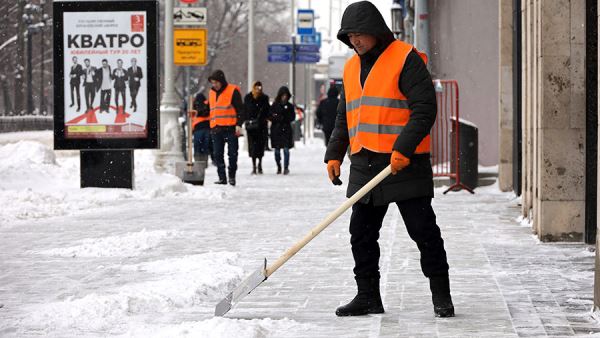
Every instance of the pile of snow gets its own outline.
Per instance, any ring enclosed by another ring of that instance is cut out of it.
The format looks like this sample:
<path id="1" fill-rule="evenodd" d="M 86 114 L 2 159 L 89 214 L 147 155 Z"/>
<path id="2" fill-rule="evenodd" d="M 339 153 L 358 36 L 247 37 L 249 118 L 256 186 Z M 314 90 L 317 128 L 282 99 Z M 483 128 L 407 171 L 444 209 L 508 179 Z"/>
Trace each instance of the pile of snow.
<path id="1" fill-rule="evenodd" d="M 197 187 L 184 183 L 176 176 L 157 172 L 154 168 L 155 152 L 151 150 L 135 150 L 135 183 L 134 190 L 91 188 L 80 189 L 80 169 L 78 152 L 56 152 L 47 145 L 34 141 L 20 141 L 0 146 L 0 206 L 0 226 L 12 224 L 19 220 L 33 219 L 69 215 L 119 203 L 123 200 L 130 199 L 146 200 L 150 199 L 178 197 L 217 200 L 227 198 L 227 193 L 217 187 Z"/>
<path id="2" fill-rule="evenodd" d="M 146 251 L 156 247 L 165 239 L 172 238 L 180 235 L 178 231 L 146 231 L 145 229 L 139 232 L 135 232 L 119 235 L 100 238 L 89 238 L 78 241 L 79 245 L 63 248 L 55 248 L 47 250 L 32 251 L 31 253 L 36 254 L 65 257 L 133 257 L 138 256 Z"/>
<path id="3" fill-rule="evenodd" d="M 102 331 L 114 333 L 121 333 L 136 327 L 145 327 L 151 323 L 138 323 L 146 318 L 156 318 L 158 312 L 167 315 L 176 310 L 213 307 L 217 300 L 221 299 L 231 288 L 239 283 L 246 273 L 238 265 L 239 255 L 231 252 L 215 252 L 115 267 L 132 274 L 139 275 L 139 279 L 147 278 L 149 280 L 127 284 L 105 294 L 92 293 L 80 298 L 70 297 L 62 301 L 39 305 L 29 311 L 27 317 L 22 319 L 19 325 L 22 329 L 42 331 L 46 333 L 57 333 L 65 330 L 74 331 Z M 199 323 L 191 324 L 190 329 L 201 332 L 214 326 L 210 321 L 208 325 Z M 186 330 L 184 325 L 168 329 L 176 331 Z M 230 330 L 228 324 L 220 323 L 221 330 Z M 158 334 L 157 336 L 172 337 L 170 334 Z M 153 329 L 149 332 L 153 334 L 157 331 Z M 148 336 L 140 333 L 139 336 Z M 210 336 L 198 335 L 204 337 Z"/>
<path id="4" fill-rule="evenodd" d="M 301 323 L 285 318 L 280 320 L 264 319 L 242 320 L 238 319 L 212 318 L 212 319 L 196 322 L 185 322 L 178 325 L 150 327 L 130 331 L 121 337 L 169 337 L 173 338 L 184 337 L 227 338 L 251 338 L 284 337 L 293 333 L 297 334 L 310 332 L 315 326 Z"/>

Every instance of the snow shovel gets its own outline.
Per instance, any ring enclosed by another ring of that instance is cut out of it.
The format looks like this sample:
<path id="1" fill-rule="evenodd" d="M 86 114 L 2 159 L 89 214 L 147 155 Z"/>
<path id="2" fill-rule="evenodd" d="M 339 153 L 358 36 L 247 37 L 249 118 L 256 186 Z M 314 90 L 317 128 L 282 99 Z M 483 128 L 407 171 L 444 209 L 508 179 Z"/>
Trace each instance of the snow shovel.
<path id="1" fill-rule="evenodd" d="M 267 267 L 266 257 L 262 266 L 248 277 L 237 287 L 218 303 L 215 309 L 215 316 L 222 316 L 228 312 L 232 307 L 236 303 L 251 292 L 262 283 L 314 238 L 349 208 L 388 176 L 391 172 L 391 166 L 388 166 L 364 186 L 316 226 L 303 238 L 291 247 L 276 261 L 271 265 Z"/>
<path id="2" fill-rule="evenodd" d="M 193 109 L 193 96 L 189 96 L 188 101 L 188 109 L 187 128 L 188 132 L 187 143 L 187 162 L 176 162 L 176 175 L 181 178 L 184 183 L 189 183 L 195 185 L 203 185 L 204 181 L 205 168 L 207 167 L 207 162 L 199 161 L 193 162 L 193 150 L 192 127 L 192 119 L 191 112 Z"/>

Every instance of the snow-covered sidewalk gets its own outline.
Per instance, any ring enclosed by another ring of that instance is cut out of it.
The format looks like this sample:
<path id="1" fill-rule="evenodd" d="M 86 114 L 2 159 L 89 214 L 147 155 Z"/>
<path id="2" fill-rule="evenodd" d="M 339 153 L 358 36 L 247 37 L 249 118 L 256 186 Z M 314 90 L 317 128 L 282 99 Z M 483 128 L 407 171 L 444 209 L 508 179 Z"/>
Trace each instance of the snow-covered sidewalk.
<path id="1" fill-rule="evenodd" d="M 183 184 L 174 176 L 154 172 L 152 151 L 135 151 L 136 190 L 79 189 L 79 161 L 78 152 L 54 152 L 48 144 L 30 140 L 0 145 L 0 336 L 108 337 L 331 337 L 464 336 L 499 337 L 589 334 L 600 330 L 590 311 L 593 292 L 593 253 L 584 244 L 541 244 L 530 233 L 530 228 L 517 222 L 518 208 L 514 195 L 499 193 L 495 186 L 477 189 L 475 196 L 464 192 L 443 194 L 437 189 L 434 205 L 444 237 L 451 268 L 451 283 L 457 318 L 434 319 L 427 282 L 420 272 L 418 250 L 407 235 L 397 209 L 390 207 L 381 234 L 383 293 L 386 314 L 353 318 L 336 318 L 334 309 L 351 298 L 355 292 L 348 230 L 349 211 L 340 218 L 223 318 L 213 318 L 214 305 L 233 287 L 262 264 L 263 257 L 273 261 L 344 200 L 345 187 L 334 187 L 328 182 L 322 158 L 325 146 L 318 142 L 293 148 L 289 176 L 276 175 L 272 153 L 267 152 L 264 161 L 265 175 L 251 176 L 248 154 L 240 150 L 238 186 L 215 186 L 216 169 L 209 166 L 204 188 Z M 348 167 L 344 162 L 342 177 L 347 177 Z"/>

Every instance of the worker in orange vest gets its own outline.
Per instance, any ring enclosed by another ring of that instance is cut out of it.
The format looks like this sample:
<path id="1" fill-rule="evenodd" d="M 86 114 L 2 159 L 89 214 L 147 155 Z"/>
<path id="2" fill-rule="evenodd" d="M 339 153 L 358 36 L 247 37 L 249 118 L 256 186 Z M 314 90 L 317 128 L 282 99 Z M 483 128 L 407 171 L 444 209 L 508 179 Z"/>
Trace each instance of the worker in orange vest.
<path id="1" fill-rule="evenodd" d="M 219 179 L 215 184 L 225 184 L 236 185 L 236 178 L 238 151 L 238 138 L 241 134 L 241 127 L 244 121 L 244 107 L 239 86 L 227 83 L 223 70 L 216 70 L 210 75 L 208 79 L 212 86 L 209 95 L 210 123 L 211 135 L 213 142 L 214 157 L 216 162 Z M 228 181 L 225 169 L 224 154 L 225 144 L 227 144 L 228 164 L 228 171 L 229 179 Z"/>
<path id="2" fill-rule="evenodd" d="M 208 161 L 208 155 L 212 153 L 210 146 L 210 121 L 208 101 L 202 92 L 198 92 L 195 97 L 193 103 L 193 109 L 191 112 L 193 137 L 194 159 L 196 161 Z"/>
<path id="3" fill-rule="evenodd" d="M 342 91 L 335 125 L 325 156 L 329 178 L 335 183 L 339 183 L 340 167 L 349 146 L 351 166 L 347 194 L 350 197 L 387 166 L 391 164 L 392 174 L 354 205 L 350 222 L 351 246 L 355 263 L 354 270 L 358 293 L 352 301 L 336 310 L 337 316 L 352 316 L 384 312 L 379 289 L 380 276 L 379 267 L 380 248 L 378 244 L 379 232 L 389 204 L 393 202 L 397 204 L 410 237 L 416 242 L 421 254 L 421 270 L 429 278 L 435 317 L 454 317 L 454 309 L 450 294 L 447 259 L 443 240 L 430 202 L 434 194 L 430 150 L 429 132 L 436 119 L 436 96 L 430 74 L 426 67 L 427 58 L 409 44 L 396 40 L 376 7 L 367 0 L 350 4 L 343 15 L 337 38 L 354 50 L 355 54 L 345 64 Z"/>

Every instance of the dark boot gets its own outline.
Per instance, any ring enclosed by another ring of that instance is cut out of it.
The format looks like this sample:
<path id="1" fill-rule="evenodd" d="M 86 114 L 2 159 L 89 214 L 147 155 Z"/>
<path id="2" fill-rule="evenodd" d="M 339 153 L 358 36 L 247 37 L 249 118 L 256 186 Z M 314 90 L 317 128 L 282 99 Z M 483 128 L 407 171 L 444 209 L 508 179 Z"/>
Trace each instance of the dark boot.
<path id="1" fill-rule="evenodd" d="M 256 175 L 257 173 L 256 158 L 252 158 L 252 162 L 253 168 L 251 173 L 252 175 Z"/>
<path id="2" fill-rule="evenodd" d="M 289 173 L 289 169 L 287 168 L 285 168 L 283 172 L 284 175 L 288 175 Z"/>
<path id="3" fill-rule="evenodd" d="M 436 317 L 455 317 L 454 308 L 450 294 L 449 279 L 448 275 L 443 275 L 441 276 L 432 276 L 430 279 L 430 289 L 432 293 L 432 299 L 434 307 L 434 312 Z"/>
<path id="4" fill-rule="evenodd" d="M 258 174 L 263 174 L 262 163 L 263 162 L 259 161 L 257 169 L 258 170 Z"/>
<path id="5" fill-rule="evenodd" d="M 336 316 L 355 316 L 371 314 L 379 314 L 384 312 L 379 289 L 379 278 L 370 278 L 368 279 L 356 279 L 358 290 L 357 294 L 352 301 L 345 305 L 341 306 L 336 309 Z"/>
<path id="6" fill-rule="evenodd" d="M 277 163 L 277 174 L 281 174 L 282 172 L 281 164 L 279 163 Z"/>
<path id="7" fill-rule="evenodd" d="M 220 178 L 219 180 L 214 182 L 214 184 L 224 185 L 227 184 L 227 180 L 224 178 Z"/>
<path id="8" fill-rule="evenodd" d="M 236 184 L 236 180 L 234 175 L 230 175 L 229 179 L 229 183 L 231 186 L 235 186 Z"/>

